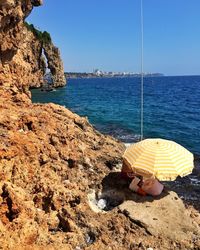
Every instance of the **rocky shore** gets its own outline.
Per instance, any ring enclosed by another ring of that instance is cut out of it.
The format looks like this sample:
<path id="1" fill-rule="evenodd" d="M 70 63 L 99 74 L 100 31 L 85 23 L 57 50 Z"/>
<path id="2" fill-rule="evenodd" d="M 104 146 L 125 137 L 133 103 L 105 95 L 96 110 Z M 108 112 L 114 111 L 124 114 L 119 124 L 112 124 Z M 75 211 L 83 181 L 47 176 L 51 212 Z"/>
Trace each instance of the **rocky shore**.
<path id="1" fill-rule="evenodd" d="M 29 88 L 31 80 L 36 76 L 31 69 L 33 65 L 18 54 L 27 54 L 23 45 L 24 21 L 34 6 L 42 5 L 42 0 L 2 0 L 0 4 L 0 59 L 0 183 L 0 249 L 71 249 L 75 250 L 86 249 L 112 249 L 116 250 L 135 249 L 171 249 L 200 249 L 200 216 L 198 208 L 190 205 L 187 209 L 181 199 L 172 191 L 168 188 L 159 199 L 146 198 L 140 197 L 130 192 L 127 187 L 127 183 L 120 179 L 121 157 L 125 149 L 125 145 L 111 137 L 102 135 L 89 124 L 86 118 L 82 118 L 63 107 L 53 104 L 44 105 L 31 103 Z M 102 206 L 101 200 L 105 200 L 106 205 Z"/>

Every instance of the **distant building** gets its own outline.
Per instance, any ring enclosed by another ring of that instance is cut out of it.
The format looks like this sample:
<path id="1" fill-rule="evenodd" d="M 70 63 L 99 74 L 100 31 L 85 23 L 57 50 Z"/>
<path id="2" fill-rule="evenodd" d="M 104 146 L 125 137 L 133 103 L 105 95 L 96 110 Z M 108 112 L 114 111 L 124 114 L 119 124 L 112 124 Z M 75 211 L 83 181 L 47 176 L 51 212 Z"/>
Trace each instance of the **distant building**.
<path id="1" fill-rule="evenodd" d="M 92 72 L 96 75 L 99 76 L 103 75 L 103 72 L 98 69 L 96 69 Z"/>

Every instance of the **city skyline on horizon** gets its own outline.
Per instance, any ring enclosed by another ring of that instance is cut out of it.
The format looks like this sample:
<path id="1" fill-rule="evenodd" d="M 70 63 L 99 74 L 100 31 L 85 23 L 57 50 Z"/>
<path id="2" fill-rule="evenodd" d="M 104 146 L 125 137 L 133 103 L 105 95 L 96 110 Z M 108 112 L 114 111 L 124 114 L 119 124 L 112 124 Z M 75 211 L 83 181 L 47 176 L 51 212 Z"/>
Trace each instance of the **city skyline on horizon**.
<path id="1" fill-rule="evenodd" d="M 147 72 L 147 71 L 145 72 L 144 70 L 143 74 L 152 74 L 152 75 L 156 74 L 160 74 L 167 77 L 167 76 L 171 77 L 169 76 L 200 76 L 200 72 L 199 74 L 186 74 L 182 75 L 184 74 L 178 75 L 179 74 L 175 75 L 168 75 L 161 72 Z M 138 72 L 131 71 L 133 72 L 125 71 L 110 71 L 98 69 L 99 70 L 105 73 L 123 73 L 138 74 L 138 75 L 142 73 L 140 71 Z M 94 73 L 94 70 L 96 69 L 94 69 L 90 71 L 66 71 L 65 69 L 65 73 L 86 73 L 91 74 L 89 73 Z"/>

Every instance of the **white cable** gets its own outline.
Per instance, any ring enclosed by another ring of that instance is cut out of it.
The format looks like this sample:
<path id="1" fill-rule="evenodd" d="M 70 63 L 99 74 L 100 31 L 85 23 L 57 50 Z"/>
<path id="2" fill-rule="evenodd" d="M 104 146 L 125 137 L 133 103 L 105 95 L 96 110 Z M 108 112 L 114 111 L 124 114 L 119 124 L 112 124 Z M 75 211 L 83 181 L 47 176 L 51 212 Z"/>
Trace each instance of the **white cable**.
<path id="1" fill-rule="evenodd" d="M 141 136 L 140 139 L 142 142 L 143 138 L 143 124 L 144 116 L 143 114 L 144 110 L 144 106 L 143 108 L 144 104 L 144 57 L 143 59 L 144 55 L 144 32 L 143 15 L 143 0 L 141 0 L 141 118 L 140 116 L 141 120 L 141 128 L 140 126 L 141 130 L 140 132 Z"/>

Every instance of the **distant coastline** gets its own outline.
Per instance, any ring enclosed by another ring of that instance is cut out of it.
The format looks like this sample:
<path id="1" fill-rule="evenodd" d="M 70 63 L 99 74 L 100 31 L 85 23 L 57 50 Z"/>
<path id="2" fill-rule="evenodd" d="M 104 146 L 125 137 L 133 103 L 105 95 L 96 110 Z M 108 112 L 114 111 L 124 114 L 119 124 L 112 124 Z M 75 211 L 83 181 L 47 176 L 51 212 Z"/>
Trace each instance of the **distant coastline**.
<path id="1" fill-rule="evenodd" d="M 97 70 L 95 71 L 90 73 L 84 72 L 65 72 L 65 77 L 69 79 L 70 78 L 104 78 L 121 77 L 140 77 L 141 73 L 122 72 L 105 72 Z M 144 73 L 144 77 L 163 77 L 164 75 L 165 74 L 159 73 Z"/>

